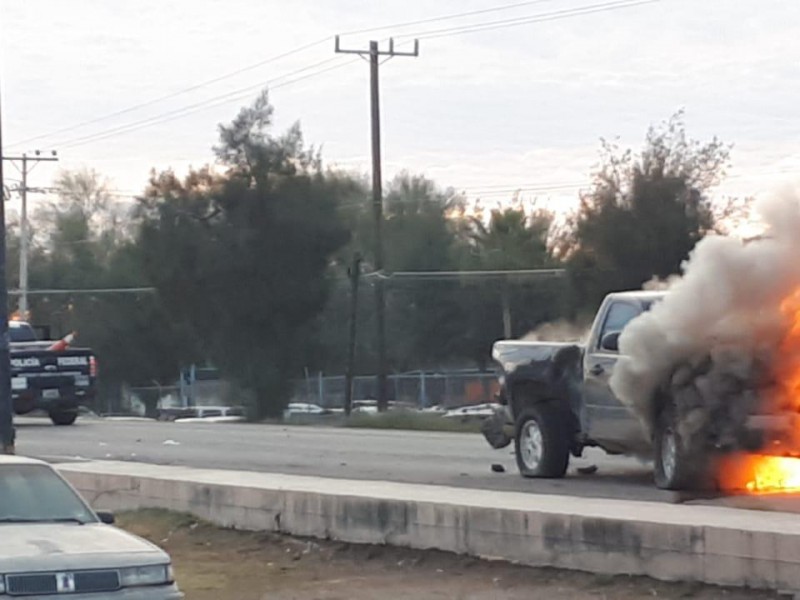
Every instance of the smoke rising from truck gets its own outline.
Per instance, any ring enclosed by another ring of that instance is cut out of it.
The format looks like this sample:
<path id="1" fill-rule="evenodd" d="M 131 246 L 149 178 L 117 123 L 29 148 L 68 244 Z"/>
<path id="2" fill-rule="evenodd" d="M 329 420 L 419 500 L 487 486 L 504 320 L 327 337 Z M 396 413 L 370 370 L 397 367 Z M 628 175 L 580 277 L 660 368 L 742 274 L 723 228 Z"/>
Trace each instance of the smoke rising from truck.
<path id="1" fill-rule="evenodd" d="M 620 358 L 609 383 L 616 396 L 634 411 L 648 432 L 653 429 L 657 399 L 662 392 L 671 395 L 678 406 L 679 425 L 683 439 L 713 430 L 729 442 L 736 443 L 736 431 L 754 403 L 771 403 L 784 409 L 796 405 L 798 377 L 795 384 L 786 374 L 794 370 L 800 373 L 800 342 L 800 329 L 792 335 L 800 310 L 800 247 L 800 197 L 796 190 L 787 190 L 755 206 L 766 228 L 763 236 L 747 242 L 733 237 L 709 236 L 699 242 L 682 268 L 683 275 L 668 281 L 668 294 L 648 312 L 633 320 L 623 332 L 619 340 Z"/>

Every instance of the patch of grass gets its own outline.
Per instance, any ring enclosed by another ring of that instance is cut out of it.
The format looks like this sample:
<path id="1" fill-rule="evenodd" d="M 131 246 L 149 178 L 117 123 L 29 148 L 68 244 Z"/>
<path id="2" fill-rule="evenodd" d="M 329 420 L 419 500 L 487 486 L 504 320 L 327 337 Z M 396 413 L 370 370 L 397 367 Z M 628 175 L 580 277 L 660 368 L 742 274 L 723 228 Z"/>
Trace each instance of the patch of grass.
<path id="1" fill-rule="evenodd" d="M 377 414 L 354 414 L 343 424 L 347 427 L 360 428 L 405 430 L 480 433 L 480 422 L 476 420 L 464 420 L 457 418 L 444 418 L 439 415 L 433 414 L 417 413 L 409 411 L 397 411 Z"/>

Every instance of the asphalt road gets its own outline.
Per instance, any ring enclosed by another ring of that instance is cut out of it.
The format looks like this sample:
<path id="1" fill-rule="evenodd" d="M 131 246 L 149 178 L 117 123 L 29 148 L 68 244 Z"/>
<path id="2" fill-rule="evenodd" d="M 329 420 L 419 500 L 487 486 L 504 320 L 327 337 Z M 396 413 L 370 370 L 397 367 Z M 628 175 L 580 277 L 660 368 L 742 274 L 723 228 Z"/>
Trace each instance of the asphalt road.
<path id="1" fill-rule="evenodd" d="M 632 459 L 607 456 L 601 452 L 587 451 L 585 458 L 573 460 L 567 477 L 562 480 L 530 480 L 519 477 L 511 448 L 492 450 L 478 434 L 377 430 L 298 426 L 276 426 L 245 424 L 217 424 L 109 421 L 81 419 L 72 427 L 53 427 L 44 419 L 19 419 L 17 423 L 17 450 L 19 454 L 57 460 L 76 459 L 124 460 L 159 464 L 283 473 L 357 479 L 385 480 L 500 490 L 648 500 L 675 501 L 673 494 L 654 489 L 651 468 Z M 595 474 L 579 474 L 576 467 L 598 466 Z M 504 465 L 505 473 L 492 472 L 492 463 Z"/>

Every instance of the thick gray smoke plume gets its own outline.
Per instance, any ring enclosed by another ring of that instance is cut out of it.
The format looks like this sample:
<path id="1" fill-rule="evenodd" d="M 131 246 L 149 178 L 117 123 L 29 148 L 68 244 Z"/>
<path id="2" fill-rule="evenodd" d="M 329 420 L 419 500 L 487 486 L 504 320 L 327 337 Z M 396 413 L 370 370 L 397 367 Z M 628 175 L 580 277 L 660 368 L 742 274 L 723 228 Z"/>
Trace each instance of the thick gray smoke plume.
<path id="1" fill-rule="evenodd" d="M 775 381 L 776 373 L 800 362 L 800 347 L 786 343 L 792 321 L 782 303 L 800 289 L 800 197 L 793 191 L 787 191 L 756 206 L 766 226 L 765 235 L 748 242 L 731 237 L 709 236 L 698 243 L 683 267 L 683 275 L 670 281 L 666 297 L 628 325 L 619 339 L 620 358 L 609 383 L 618 398 L 633 409 L 649 433 L 653 425 L 655 399 L 660 390 L 683 390 L 677 399 L 684 436 L 688 437 L 723 419 L 741 421 L 755 402 L 791 402 L 794 395 L 785 389 L 786 382 Z"/>

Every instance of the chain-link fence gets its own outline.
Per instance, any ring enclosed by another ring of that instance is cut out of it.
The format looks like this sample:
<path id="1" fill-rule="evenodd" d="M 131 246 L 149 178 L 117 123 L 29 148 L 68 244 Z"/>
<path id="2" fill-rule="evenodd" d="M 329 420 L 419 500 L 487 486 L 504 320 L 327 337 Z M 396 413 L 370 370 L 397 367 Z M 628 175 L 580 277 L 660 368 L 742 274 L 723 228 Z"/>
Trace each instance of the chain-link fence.
<path id="1" fill-rule="evenodd" d="M 449 408 L 493 402 L 499 388 L 496 373 L 466 370 L 431 372 L 421 371 L 388 375 L 388 398 L 391 403 L 417 408 L 429 408 L 434 407 Z M 345 376 L 326 376 L 318 374 L 294 382 L 293 401 L 315 404 L 325 408 L 343 408 L 345 399 L 346 381 Z M 353 401 L 375 400 L 377 396 L 377 384 L 375 376 L 357 376 L 353 382 Z"/>
<path id="2" fill-rule="evenodd" d="M 106 414 L 126 414 L 142 416 L 156 416 L 157 409 L 164 407 L 176 407 L 181 406 L 183 402 L 180 386 L 154 386 L 135 387 L 123 386 L 121 393 L 121 399 L 119 406 L 99 407 Z"/>
<path id="3" fill-rule="evenodd" d="M 121 405 L 114 411 L 105 410 L 106 414 L 113 413 L 147 416 L 157 416 L 159 412 L 188 407 L 226 406 L 232 403 L 237 405 L 241 403 L 241 398 L 236 397 L 231 384 L 221 379 L 198 380 L 186 385 L 167 386 L 123 387 Z"/>
<path id="4" fill-rule="evenodd" d="M 388 375 L 388 400 L 393 405 L 420 409 L 438 407 L 445 409 L 493 402 L 499 387 L 496 373 L 471 370 L 451 371 L 420 371 Z M 230 383 L 220 379 L 195 381 L 190 385 L 166 386 L 123 387 L 121 402 L 112 406 L 98 406 L 100 413 L 151 416 L 191 406 L 204 407 L 242 403 Z M 317 374 L 294 382 L 292 401 L 315 404 L 324 408 L 340 408 L 344 407 L 346 380 L 344 376 L 328 376 Z M 375 376 L 357 376 L 353 382 L 353 402 L 373 401 L 377 400 L 377 382 Z"/>

